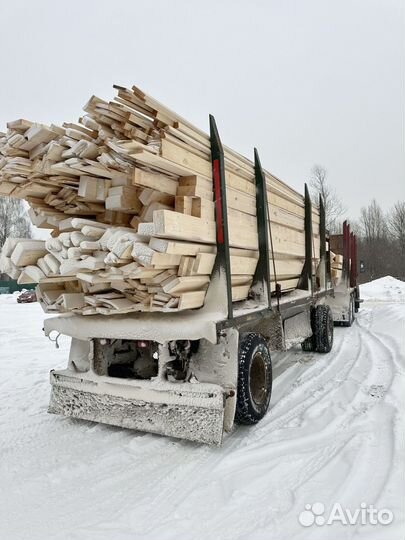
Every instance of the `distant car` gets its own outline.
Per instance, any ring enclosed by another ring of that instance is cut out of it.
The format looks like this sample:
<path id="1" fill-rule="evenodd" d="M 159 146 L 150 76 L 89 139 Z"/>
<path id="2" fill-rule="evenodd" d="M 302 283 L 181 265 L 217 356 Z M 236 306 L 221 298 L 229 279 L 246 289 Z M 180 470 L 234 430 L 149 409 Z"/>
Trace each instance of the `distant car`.
<path id="1" fill-rule="evenodd" d="M 36 295 L 35 291 L 23 291 L 17 298 L 17 302 L 20 303 L 30 303 L 38 301 Z"/>

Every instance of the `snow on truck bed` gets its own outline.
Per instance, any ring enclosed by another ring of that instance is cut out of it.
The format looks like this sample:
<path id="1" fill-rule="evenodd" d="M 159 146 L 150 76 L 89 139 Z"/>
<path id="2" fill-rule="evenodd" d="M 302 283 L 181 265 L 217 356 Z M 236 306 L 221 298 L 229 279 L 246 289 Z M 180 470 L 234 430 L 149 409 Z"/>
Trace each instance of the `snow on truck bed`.
<path id="1" fill-rule="evenodd" d="M 405 305 L 395 301 L 404 284 L 388 277 L 361 287 L 363 295 L 381 301 L 364 303 L 353 328 L 336 328 L 334 351 L 329 355 L 305 354 L 296 348 L 285 354 L 273 355 L 275 377 L 271 410 L 261 423 L 252 427 L 237 427 L 220 449 L 46 414 L 49 392 L 48 373 L 51 368 L 65 366 L 68 349 L 68 339 L 61 339 L 59 350 L 41 335 L 43 314 L 38 304 L 17 304 L 14 296 L 0 296 L 0 538 L 10 540 L 73 540 L 196 539 L 335 540 L 354 538 L 370 540 L 398 540 L 404 531 L 404 429 Z M 298 519 L 307 505 L 316 502 L 325 504 L 325 517 L 335 502 L 355 512 L 364 503 L 393 511 L 395 520 L 389 525 L 343 525 L 339 524 L 302 526 Z"/>

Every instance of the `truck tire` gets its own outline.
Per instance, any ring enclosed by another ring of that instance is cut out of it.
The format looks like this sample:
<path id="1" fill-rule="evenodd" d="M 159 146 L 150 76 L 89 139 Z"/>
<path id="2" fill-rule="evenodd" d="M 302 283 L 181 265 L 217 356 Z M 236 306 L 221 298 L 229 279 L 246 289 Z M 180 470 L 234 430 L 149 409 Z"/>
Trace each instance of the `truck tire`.
<path id="1" fill-rule="evenodd" d="M 270 402 L 272 387 L 272 366 L 270 354 L 266 340 L 259 334 L 251 333 L 241 334 L 239 349 L 239 365 L 238 378 L 237 399 L 235 417 L 235 421 L 240 424 L 250 425 L 255 424 L 261 420 L 267 412 Z"/>
<path id="2" fill-rule="evenodd" d="M 313 326 L 315 347 L 315 351 L 321 353 L 327 353 L 331 351 L 333 344 L 333 340 L 334 324 L 332 312 L 329 306 L 321 304 L 316 306 L 315 306 L 313 314 Z"/>
<path id="3" fill-rule="evenodd" d="M 355 299 L 354 297 L 355 303 L 355 313 L 359 313 L 358 312 L 360 308 L 360 302 L 358 301 L 360 297 L 360 295 L 359 286 L 356 286 L 355 291 L 355 295 L 354 293 Z"/>

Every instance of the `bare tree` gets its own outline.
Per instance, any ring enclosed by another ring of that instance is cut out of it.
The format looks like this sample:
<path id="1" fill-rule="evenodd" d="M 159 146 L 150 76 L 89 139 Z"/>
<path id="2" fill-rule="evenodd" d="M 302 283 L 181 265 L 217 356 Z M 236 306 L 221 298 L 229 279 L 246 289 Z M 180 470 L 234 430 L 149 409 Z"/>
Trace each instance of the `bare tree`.
<path id="1" fill-rule="evenodd" d="M 381 208 L 375 199 L 373 199 L 369 206 L 361 208 L 360 219 L 360 223 L 364 239 L 369 242 L 380 240 L 386 240 L 388 231 L 387 221 Z"/>
<path id="2" fill-rule="evenodd" d="M 314 165 L 311 171 L 310 184 L 312 195 L 313 198 L 318 202 L 319 195 L 321 195 L 324 203 L 326 220 L 326 226 L 330 233 L 339 233 L 341 228 L 340 222 L 346 210 L 336 192 L 327 182 L 327 172 L 325 168 L 319 165 Z"/>
<path id="3" fill-rule="evenodd" d="M 405 201 L 403 202 L 397 202 L 391 212 L 389 219 L 389 228 L 392 235 L 395 238 L 399 245 L 400 251 L 403 256 L 405 255 Z"/>
<path id="4" fill-rule="evenodd" d="M 0 248 L 2 247 L 7 237 L 32 237 L 32 230 L 30 221 L 23 203 L 21 200 L 13 198 L 0 197 Z"/>
<path id="5" fill-rule="evenodd" d="M 389 236 L 389 230 L 387 224 L 387 219 L 383 211 L 375 199 L 366 207 L 361 208 L 360 217 L 360 228 L 361 232 L 360 251 L 360 258 L 364 261 L 366 270 L 365 279 L 375 279 L 386 275 L 395 273 L 393 268 L 394 254 L 394 247 Z"/>

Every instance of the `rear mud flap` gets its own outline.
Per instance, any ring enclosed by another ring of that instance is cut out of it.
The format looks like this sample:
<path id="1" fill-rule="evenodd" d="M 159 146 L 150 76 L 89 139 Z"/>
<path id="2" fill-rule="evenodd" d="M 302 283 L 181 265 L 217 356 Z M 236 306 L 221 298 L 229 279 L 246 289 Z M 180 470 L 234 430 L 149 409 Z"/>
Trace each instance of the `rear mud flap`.
<path id="1" fill-rule="evenodd" d="M 221 445 L 223 436 L 225 396 L 222 389 L 218 388 L 208 392 L 198 390 L 198 384 L 190 386 L 196 387 L 189 391 L 185 391 L 174 395 L 170 392 L 170 399 L 165 400 L 163 394 L 161 402 L 155 400 L 152 402 L 109 394 L 94 393 L 75 387 L 53 384 L 48 412 L 147 432 L 169 436 L 212 445 Z"/>

